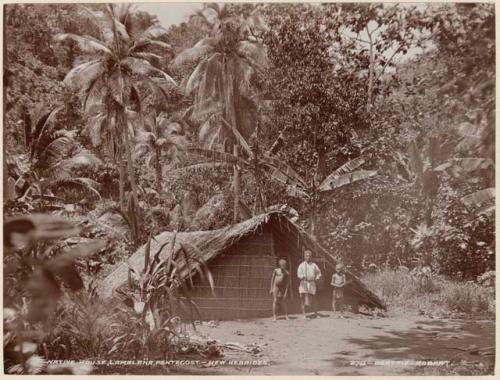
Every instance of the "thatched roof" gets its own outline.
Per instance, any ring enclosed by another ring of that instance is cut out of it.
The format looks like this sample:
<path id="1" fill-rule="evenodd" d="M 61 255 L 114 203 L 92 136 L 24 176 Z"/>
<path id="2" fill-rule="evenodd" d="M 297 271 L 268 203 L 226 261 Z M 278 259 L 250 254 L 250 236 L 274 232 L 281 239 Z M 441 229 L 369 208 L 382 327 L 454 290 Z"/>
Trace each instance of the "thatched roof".
<path id="1" fill-rule="evenodd" d="M 336 263 L 332 256 L 309 235 L 298 226 L 292 222 L 282 213 L 278 211 L 274 211 L 253 217 L 240 223 L 216 230 L 209 231 L 179 232 L 175 235 L 175 251 L 181 250 L 181 245 L 195 247 L 202 253 L 204 261 L 209 265 L 210 261 L 243 238 L 265 228 L 272 230 L 278 245 L 286 246 L 288 251 L 302 256 L 302 249 L 309 249 L 325 259 L 326 263 L 334 267 Z M 144 269 L 145 244 L 133 254 L 128 260 L 117 265 L 115 269 L 103 280 L 98 289 L 100 296 L 106 299 L 113 296 L 114 290 L 126 283 L 128 278 L 129 265 L 137 274 Z M 353 274 L 346 272 L 349 282 L 348 287 L 359 297 L 360 303 L 371 307 L 386 308 L 377 296 L 370 291 Z M 151 240 L 151 256 L 173 238 L 174 232 L 163 232 Z M 185 265 L 181 262 L 179 266 L 182 268 L 179 273 L 181 277 L 186 278 L 196 270 L 191 266 Z M 166 259 L 172 250 L 167 247 L 160 252 L 160 259 Z"/>

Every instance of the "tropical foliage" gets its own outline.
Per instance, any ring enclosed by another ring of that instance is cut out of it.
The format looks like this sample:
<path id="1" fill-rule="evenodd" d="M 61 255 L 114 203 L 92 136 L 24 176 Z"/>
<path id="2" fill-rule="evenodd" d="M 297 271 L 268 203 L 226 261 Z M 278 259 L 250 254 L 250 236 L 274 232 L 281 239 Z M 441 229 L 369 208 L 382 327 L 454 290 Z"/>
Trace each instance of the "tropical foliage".
<path id="1" fill-rule="evenodd" d="M 4 97 L 4 307 L 5 350 L 8 370 L 15 373 L 85 373 L 89 368 L 51 367 L 45 360 L 89 356 L 116 358 L 120 352 L 157 358 L 186 349 L 178 315 L 196 313 L 186 286 L 176 277 L 175 262 L 156 262 L 157 252 L 148 252 L 143 273 L 130 273 L 130 283 L 112 313 L 95 294 L 95 284 L 112 264 L 125 259 L 160 232 L 221 228 L 267 210 L 282 210 L 355 272 L 364 273 L 371 264 L 386 267 L 389 274 L 396 267 L 429 266 L 441 281 L 472 281 L 494 269 L 495 235 L 494 127 L 495 123 L 495 17 L 493 4 L 205 4 L 179 25 L 162 25 L 156 17 L 131 4 L 15 4 L 5 6 Z M 210 277 L 195 247 L 183 247 L 176 255 L 189 258 L 209 283 Z"/>

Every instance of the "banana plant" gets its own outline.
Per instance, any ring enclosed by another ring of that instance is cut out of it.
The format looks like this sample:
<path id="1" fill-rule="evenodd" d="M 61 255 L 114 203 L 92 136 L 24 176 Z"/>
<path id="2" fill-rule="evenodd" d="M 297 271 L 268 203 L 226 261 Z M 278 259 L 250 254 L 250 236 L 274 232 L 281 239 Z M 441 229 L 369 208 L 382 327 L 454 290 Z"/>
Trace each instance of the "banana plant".
<path id="1" fill-rule="evenodd" d="M 414 140 L 410 142 L 408 150 L 409 165 L 406 169 L 409 173 L 409 179 L 414 178 L 414 183 L 426 202 L 427 212 L 426 220 L 429 227 L 432 223 L 432 209 L 439 188 L 441 176 L 446 172 L 453 178 L 460 178 L 465 181 L 475 179 L 469 174 L 483 170 L 493 169 L 494 164 L 493 159 L 486 157 L 470 157 L 477 154 L 484 142 L 485 130 L 481 127 L 475 126 L 469 123 L 462 123 L 455 130 L 456 136 L 449 138 L 430 137 L 428 150 L 420 150 Z M 479 209 L 482 211 L 491 211 L 490 205 L 494 199 L 494 187 L 476 191 L 461 198 L 461 202 L 468 208 L 478 208 L 486 203 L 486 209 Z"/>
<path id="2" fill-rule="evenodd" d="M 302 187 L 299 182 L 292 185 L 286 183 L 289 196 L 298 198 L 305 202 L 310 210 L 310 234 L 315 237 L 316 220 L 316 216 L 325 199 L 327 199 L 338 189 L 356 182 L 366 180 L 377 175 L 377 170 L 370 170 L 358 169 L 366 162 L 361 156 L 345 163 L 336 169 L 318 184 L 313 176 L 310 186 Z M 302 183 L 306 182 L 302 179 Z"/>
<path id="3" fill-rule="evenodd" d="M 364 158 L 357 158 L 347 162 L 335 170 L 318 184 L 313 183 L 309 185 L 292 167 L 273 156 L 273 147 L 267 151 L 261 154 L 256 146 L 251 147 L 236 129 L 231 127 L 228 122 L 223 119 L 224 123 L 232 130 L 237 141 L 244 152 L 244 156 L 236 156 L 228 153 L 198 148 L 188 148 L 188 152 L 204 157 L 205 162 L 184 167 L 180 170 L 191 170 L 198 171 L 210 169 L 222 170 L 237 166 L 241 169 L 249 171 L 257 178 L 262 174 L 267 175 L 269 179 L 285 186 L 289 196 L 297 198 L 309 205 L 311 210 L 311 232 L 314 232 L 315 215 L 318 203 L 322 198 L 331 194 L 335 190 L 355 182 L 365 180 L 376 175 L 377 170 L 355 170 L 365 163 Z M 257 196 L 256 203 L 260 203 L 261 208 L 257 210 L 261 212 L 265 202 L 263 198 L 264 194 L 261 188 L 257 188 Z"/>
<path id="4" fill-rule="evenodd" d="M 251 173 L 254 177 L 257 183 L 256 190 L 256 197 L 255 201 L 256 209 L 252 214 L 258 213 L 262 212 L 266 204 L 264 192 L 262 186 L 262 177 L 267 175 L 269 179 L 281 182 L 295 183 L 297 180 L 302 181 L 297 173 L 288 165 L 273 157 L 269 150 L 267 153 L 261 153 L 258 143 L 252 146 L 249 145 L 239 131 L 223 118 L 221 118 L 224 127 L 233 135 L 236 142 L 242 151 L 242 155 L 237 155 L 212 149 L 196 148 L 191 147 L 186 149 L 186 152 L 203 158 L 204 162 L 186 166 L 177 171 L 202 172 L 208 170 L 228 171 L 237 167 L 237 172 L 244 171 Z M 248 216 L 248 208 L 239 198 L 236 205 L 238 213 L 244 217 Z"/>

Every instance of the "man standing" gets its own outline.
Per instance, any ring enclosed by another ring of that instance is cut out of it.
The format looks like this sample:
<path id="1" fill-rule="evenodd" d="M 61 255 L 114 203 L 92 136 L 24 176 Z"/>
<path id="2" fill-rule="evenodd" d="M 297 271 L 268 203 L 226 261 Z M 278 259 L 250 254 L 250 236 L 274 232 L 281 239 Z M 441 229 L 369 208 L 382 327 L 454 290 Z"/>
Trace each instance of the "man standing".
<path id="1" fill-rule="evenodd" d="M 305 320 L 306 316 L 306 306 L 311 308 L 314 313 L 314 316 L 318 316 L 314 299 L 316 292 L 316 282 L 321 276 L 321 272 L 318 266 L 312 262 L 312 251 L 306 250 L 304 254 L 305 260 L 298 266 L 297 275 L 300 281 L 299 290 L 301 301 L 303 316 Z"/>

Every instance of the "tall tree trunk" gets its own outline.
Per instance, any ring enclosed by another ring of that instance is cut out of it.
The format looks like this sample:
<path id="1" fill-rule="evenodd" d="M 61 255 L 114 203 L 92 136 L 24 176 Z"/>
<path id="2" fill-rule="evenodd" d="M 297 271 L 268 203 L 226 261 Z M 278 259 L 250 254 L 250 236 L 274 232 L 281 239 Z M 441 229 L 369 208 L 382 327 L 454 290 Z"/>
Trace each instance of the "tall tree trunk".
<path id="1" fill-rule="evenodd" d="M 4 6 L 3 21 L 3 34 L 4 38 L 3 51 L 3 58 L 4 62 L 3 69 L 3 90 L 3 124 L 4 128 L 2 132 L 3 134 L 3 140 L 5 143 L 6 119 L 6 103 L 7 85 L 6 81 L 7 77 L 8 63 L 7 47 L 6 28 L 7 15 L 6 14 L 7 6 Z M 4 202 L 8 198 L 7 193 L 8 185 L 8 169 L 6 161 L 5 145 L 2 153 L 3 167 L 3 196 Z M 16 5 L 11 6 L 15 9 Z"/>
<path id="2" fill-rule="evenodd" d="M 239 203 L 240 201 L 240 194 L 241 182 L 239 169 L 236 164 L 234 167 L 233 187 L 234 193 L 234 216 L 233 218 L 235 224 L 239 221 L 240 207 Z M 235 143 L 233 146 L 233 153 L 235 157 L 238 157 L 238 153 L 239 151 L 238 147 Z"/>
<path id="3" fill-rule="evenodd" d="M 125 190 L 126 170 L 125 161 L 122 154 L 120 154 L 119 164 L 119 199 L 120 207 L 121 211 L 125 213 L 126 211 L 125 194 Z"/>
<path id="4" fill-rule="evenodd" d="M 132 191 L 132 195 L 134 199 L 136 205 L 138 205 L 138 196 L 137 187 L 134 168 L 133 163 L 131 148 L 131 142 L 129 137 L 127 117 L 123 108 L 122 118 L 124 138 L 125 145 L 125 149 L 127 161 L 128 177 L 130 181 Z"/>
<path id="5" fill-rule="evenodd" d="M 155 162 L 156 182 L 156 190 L 159 195 L 161 194 L 162 188 L 162 184 L 163 180 L 162 175 L 162 169 L 160 159 L 160 153 L 161 155 L 160 147 L 156 147 L 155 150 Z"/>
<path id="6" fill-rule="evenodd" d="M 369 72 L 368 89 L 367 106 L 367 110 L 370 111 L 372 106 L 373 98 L 372 100 L 373 95 L 374 79 L 374 46 L 371 34 L 368 31 L 369 45 Z"/>
<path id="7" fill-rule="evenodd" d="M 222 81 L 221 85 L 223 89 L 224 103 L 224 111 L 223 116 L 228 123 L 234 128 L 238 127 L 236 118 L 235 105 L 234 78 L 231 65 L 226 56 L 223 60 L 223 69 L 221 77 Z M 238 168 L 235 164 L 234 169 L 233 184 L 234 206 L 234 210 L 233 220 L 235 224 L 239 221 L 240 207 L 239 203 L 241 182 L 240 177 L 240 173 Z M 238 147 L 238 141 L 233 137 L 233 153 L 235 157 L 238 157 L 239 150 Z"/>
<path id="8" fill-rule="evenodd" d="M 136 243 L 138 238 L 138 217 L 137 208 L 139 204 L 138 199 L 138 195 L 134 169 L 131 148 L 131 142 L 129 136 L 128 123 L 124 107 L 121 113 L 122 128 L 124 139 L 126 156 L 127 160 L 128 177 L 131 185 L 133 203 L 132 201 L 131 206 L 130 210 L 129 208 L 129 213 L 132 214 L 130 218 L 134 232 Z"/>

